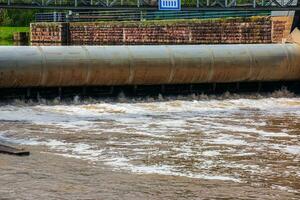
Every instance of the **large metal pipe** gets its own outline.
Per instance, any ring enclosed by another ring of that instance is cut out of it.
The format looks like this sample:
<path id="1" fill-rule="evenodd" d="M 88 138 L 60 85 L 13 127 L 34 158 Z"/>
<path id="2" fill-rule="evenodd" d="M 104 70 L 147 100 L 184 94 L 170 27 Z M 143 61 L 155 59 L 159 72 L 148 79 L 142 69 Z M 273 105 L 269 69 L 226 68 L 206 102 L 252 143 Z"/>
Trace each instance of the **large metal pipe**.
<path id="1" fill-rule="evenodd" d="M 144 85 L 167 84 L 194 83 L 219 83 L 232 82 L 255 81 L 300 80 L 300 47 L 296 44 L 258 44 L 254 45 L 203 45 L 159 46 L 50 46 L 37 47 L 31 46 L 14 47 L 0 46 L 0 88 L 19 87 L 81 86 L 104 85 Z"/>

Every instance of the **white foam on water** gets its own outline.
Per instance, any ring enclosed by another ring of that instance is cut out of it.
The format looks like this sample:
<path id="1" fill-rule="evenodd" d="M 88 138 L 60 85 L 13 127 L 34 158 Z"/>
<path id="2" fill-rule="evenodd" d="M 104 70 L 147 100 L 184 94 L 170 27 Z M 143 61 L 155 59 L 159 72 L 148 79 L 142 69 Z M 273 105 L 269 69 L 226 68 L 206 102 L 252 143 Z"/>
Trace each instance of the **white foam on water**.
<path id="1" fill-rule="evenodd" d="M 285 148 L 285 152 L 292 154 L 299 155 L 300 155 L 300 146 L 288 146 Z"/>
<path id="2" fill-rule="evenodd" d="M 202 152 L 202 154 L 203 156 L 212 157 L 220 155 L 221 154 L 217 151 L 209 150 L 211 151 L 206 151 Z"/>
<path id="3" fill-rule="evenodd" d="M 66 128 L 77 126 L 75 128 L 87 126 L 87 129 L 96 120 L 114 120 L 121 123 L 133 123 L 137 121 L 143 121 L 147 122 L 152 120 L 152 117 L 148 117 L 148 115 L 155 117 L 156 114 L 166 114 L 171 117 L 174 112 L 174 117 L 186 116 L 198 114 L 205 116 L 207 112 L 213 112 L 208 114 L 213 117 L 212 114 L 218 115 L 220 111 L 232 112 L 244 107 L 255 109 L 257 108 L 271 112 L 278 112 L 282 109 L 293 107 L 295 106 L 282 103 L 292 101 L 289 99 L 271 99 L 249 100 L 250 99 L 229 100 L 220 100 L 198 101 L 185 101 L 163 102 L 141 103 L 114 103 L 110 104 L 106 103 L 101 103 L 85 105 L 62 105 L 52 106 L 42 105 L 27 107 L 6 106 L 0 107 L 0 120 L 11 121 L 21 121 L 30 122 L 38 124 L 54 124 L 67 127 Z M 173 121 L 169 121 L 161 120 L 162 125 L 176 126 L 180 127 L 181 124 L 185 124 L 186 122 L 178 119 Z M 149 106 L 151 106 L 151 110 L 148 110 Z M 276 107 L 276 110 L 271 109 Z M 297 107 L 300 107 L 296 104 Z"/>
<path id="4" fill-rule="evenodd" d="M 281 151 L 285 153 L 297 155 L 300 155 L 300 144 L 299 146 L 293 145 L 286 145 L 280 144 L 282 145 L 277 144 L 273 144 L 272 146 L 271 144 L 271 148 L 273 148 Z"/>
<path id="5" fill-rule="evenodd" d="M 230 145 L 243 146 L 250 145 L 250 144 L 243 140 L 234 138 L 234 137 L 227 135 L 221 135 L 223 136 L 212 139 L 208 140 L 207 143 L 213 144 L 226 145 Z"/>
<path id="6" fill-rule="evenodd" d="M 290 187 L 277 185 L 272 185 L 271 188 L 274 189 L 284 191 L 295 193 L 300 193 L 298 191 Z"/>
<path id="7" fill-rule="evenodd" d="M 45 125 L 50 126 L 60 134 L 72 133 L 79 134 L 94 134 L 111 133 L 116 138 L 110 138 L 103 142 L 105 146 L 98 146 L 90 141 L 84 141 L 71 142 L 62 140 L 50 139 L 53 133 L 43 129 L 44 134 L 39 134 L 39 137 L 35 137 L 34 133 L 26 132 L 26 137 L 33 136 L 23 139 L 5 138 L 6 132 L 0 133 L 0 139 L 21 144 L 47 146 L 52 153 L 73 158 L 88 160 L 95 162 L 100 161 L 118 170 L 127 170 L 134 173 L 149 174 L 153 173 L 163 175 L 180 176 L 203 179 L 214 179 L 219 180 L 241 182 L 241 178 L 221 172 L 219 174 L 209 170 L 213 168 L 231 168 L 243 170 L 258 174 L 264 172 L 263 167 L 236 163 L 225 160 L 222 156 L 228 152 L 228 156 L 254 156 L 264 149 L 274 149 L 297 157 L 300 153 L 300 146 L 295 143 L 288 145 L 277 145 L 273 141 L 297 137 L 291 133 L 289 127 L 283 127 L 277 131 L 270 131 L 264 128 L 268 126 L 267 120 L 268 116 L 281 117 L 286 114 L 300 117 L 300 98 L 265 98 L 260 99 L 192 100 L 173 100 L 161 102 L 97 103 L 82 105 L 59 105 L 51 106 L 47 105 L 25 106 L 0 106 L 0 121 L 27 123 L 31 125 Z M 145 160 L 149 156 L 162 156 L 170 156 L 175 162 L 166 162 L 163 158 L 159 165 L 136 164 L 135 159 Z M 184 166 L 186 159 L 193 159 L 194 165 L 188 167 Z M 22 134 L 17 134 L 18 138 L 22 138 Z M 154 149 L 155 145 L 162 149 Z M 130 134 L 125 139 L 121 137 Z M 64 133 L 60 130 L 69 130 Z"/>
<path id="8" fill-rule="evenodd" d="M 259 130 L 257 128 L 247 127 L 250 126 L 254 126 L 251 124 L 244 124 L 244 126 L 238 125 L 231 125 L 223 123 L 217 122 L 212 122 L 211 126 L 218 130 L 224 130 L 237 133 L 246 133 L 257 134 L 264 137 L 295 137 L 284 132 L 275 132 Z M 243 120 L 240 121 L 243 122 Z"/>
<path id="9" fill-rule="evenodd" d="M 216 175 L 200 174 L 194 173 L 190 173 L 178 172 L 173 166 L 165 165 L 153 165 L 149 166 L 143 165 L 134 165 L 130 164 L 129 160 L 123 157 L 119 157 L 121 158 L 114 158 L 114 159 L 110 161 L 106 161 L 106 164 L 108 164 L 112 166 L 118 167 L 119 170 L 128 170 L 135 173 L 144 174 L 156 174 L 172 176 L 180 176 L 184 177 L 200 179 L 213 180 L 232 181 L 235 182 L 242 182 L 240 179 L 228 176 Z"/>

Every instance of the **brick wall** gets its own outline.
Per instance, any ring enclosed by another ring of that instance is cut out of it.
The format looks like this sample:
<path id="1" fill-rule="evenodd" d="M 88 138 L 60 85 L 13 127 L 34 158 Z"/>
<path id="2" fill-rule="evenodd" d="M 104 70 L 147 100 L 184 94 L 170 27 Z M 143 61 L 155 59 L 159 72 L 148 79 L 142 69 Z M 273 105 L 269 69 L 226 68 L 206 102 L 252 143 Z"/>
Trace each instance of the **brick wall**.
<path id="1" fill-rule="evenodd" d="M 69 29 L 70 31 L 70 43 L 75 44 L 159 44 L 218 44 L 241 43 L 271 43 L 271 20 L 268 18 L 235 18 L 237 19 L 219 20 L 188 20 L 182 21 L 144 22 L 132 23 L 128 22 L 106 23 L 70 23 Z"/>
<path id="2" fill-rule="evenodd" d="M 134 44 L 225 44 L 248 43 L 275 43 L 282 42 L 289 33 L 292 20 L 285 17 L 252 17 L 248 18 L 217 19 L 211 20 L 193 20 L 159 21 L 133 22 L 97 22 L 91 23 L 87 22 L 61 23 L 39 23 L 31 24 L 31 42 L 37 42 L 50 43 L 55 42 L 72 44 L 107 45 Z"/>
<path id="3" fill-rule="evenodd" d="M 69 24 L 67 23 L 31 23 L 30 26 L 30 38 L 31 42 L 36 44 L 43 43 L 55 43 L 66 44 L 68 41 L 69 27 L 68 29 Z"/>

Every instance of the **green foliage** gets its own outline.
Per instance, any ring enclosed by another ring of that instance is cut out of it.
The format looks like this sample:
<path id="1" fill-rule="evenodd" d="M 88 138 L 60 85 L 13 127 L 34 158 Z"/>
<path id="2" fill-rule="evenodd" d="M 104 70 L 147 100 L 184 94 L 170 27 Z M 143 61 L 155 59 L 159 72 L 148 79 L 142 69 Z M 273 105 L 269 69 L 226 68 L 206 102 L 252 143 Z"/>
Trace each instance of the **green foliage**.
<path id="1" fill-rule="evenodd" d="M 2 10 L 0 13 L 1 14 L 0 17 L 0 24 L 3 26 L 10 26 L 12 22 L 11 18 L 8 16 L 8 14 L 7 10 Z"/>
<path id="2" fill-rule="evenodd" d="M 266 18 L 263 14 L 262 16 L 242 17 L 226 17 L 214 18 L 194 19 L 177 19 L 157 20 L 133 21 L 107 21 L 87 22 L 73 22 L 69 23 L 70 27 L 74 26 L 85 26 L 89 25 L 94 26 L 100 26 L 98 25 L 110 27 L 111 26 L 133 26 L 131 25 L 138 26 L 146 27 L 149 26 L 170 26 L 182 23 L 184 24 L 193 23 L 200 23 L 205 22 L 214 23 L 230 21 L 237 21 L 241 22 L 250 21 L 260 21 L 265 19 Z M 49 27 L 55 25 L 55 23 L 43 23 Z"/>
<path id="3" fill-rule="evenodd" d="M 0 46 L 11 46 L 15 43 L 13 41 L 9 40 L 1 40 L 0 38 Z"/>
<path id="4" fill-rule="evenodd" d="M 34 21 L 35 15 L 35 13 L 40 12 L 39 10 L 24 10 L 12 9 L 8 10 L 5 9 L 1 10 L 0 11 L 0 26 L 14 26 L 18 27 L 19 26 L 29 26 L 30 23 Z"/>
<path id="5" fill-rule="evenodd" d="M 3 40 L 1 41 L 5 40 L 9 40 L 8 41 L 13 39 L 13 34 L 16 32 L 29 32 L 29 27 L 0 27 L 0 41 Z"/>

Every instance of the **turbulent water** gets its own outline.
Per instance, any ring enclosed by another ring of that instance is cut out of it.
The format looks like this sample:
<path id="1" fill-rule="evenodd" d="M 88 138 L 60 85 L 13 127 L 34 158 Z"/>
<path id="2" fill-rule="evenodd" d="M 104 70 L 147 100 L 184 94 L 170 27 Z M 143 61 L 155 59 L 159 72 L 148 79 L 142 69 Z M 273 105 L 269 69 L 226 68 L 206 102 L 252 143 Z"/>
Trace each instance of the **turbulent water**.
<path id="1" fill-rule="evenodd" d="M 32 156 L 22 158 L 0 155 L 0 198 L 49 199 L 142 199 L 180 199 L 207 199 L 211 198 L 220 199 L 232 198 L 249 199 L 299 199 L 300 195 L 300 97 L 220 98 L 194 98 L 183 98 L 151 100 L 94 101 L 66 103 L 38 104 L 19 103 L 0 106 L 0 141 L 23 145 L 32 152 Z"/>

